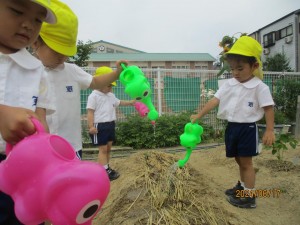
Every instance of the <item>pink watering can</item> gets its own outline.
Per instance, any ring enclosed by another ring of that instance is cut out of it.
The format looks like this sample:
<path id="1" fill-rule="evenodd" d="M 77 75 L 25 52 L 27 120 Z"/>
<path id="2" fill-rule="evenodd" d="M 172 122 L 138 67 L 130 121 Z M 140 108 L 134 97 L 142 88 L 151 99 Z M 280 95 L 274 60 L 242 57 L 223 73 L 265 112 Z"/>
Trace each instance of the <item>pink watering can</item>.
<path id="1" fill-rule="evenodd" d="M 54 225 L 91 225 L 93 219 L 104 203 L 109 193 L 110 187 L 110 182 L 105 170 L 101 165 L 91 162 L 81 161 L 76 157 L 75 152 L 71 145 L 64 139 L 59 136 L 46 133 L 43 127 L 36 119 L 31 119 L 36 128 L 36 133 L 25 138 L 14 146 L 7 145 L 7 159 L 0 163 L 0 190 L 12 197 L 15 203 L 15 213 L 18 219 L 23 223 L 27 225 L 37 225 L 48 219 Z"/>
<path id="2" fill-rule="evenodd" d="M 134 105 L 136 110 L 137 110 L 140 116 L 143 117 L 147 116 L 147 115 L 149 112 L 149 110 L 146 105 L 141 102 L 136 102 Z"/>

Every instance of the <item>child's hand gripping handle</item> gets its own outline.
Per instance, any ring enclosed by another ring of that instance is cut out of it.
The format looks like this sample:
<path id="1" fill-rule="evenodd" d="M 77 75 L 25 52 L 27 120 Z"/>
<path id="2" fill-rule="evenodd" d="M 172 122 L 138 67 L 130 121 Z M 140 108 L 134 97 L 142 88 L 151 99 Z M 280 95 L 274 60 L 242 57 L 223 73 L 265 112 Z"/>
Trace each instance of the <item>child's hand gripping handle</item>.
<path id="1" fill-rule="evenodd" d="M 43 126 L 38 119 L 37 119 L 33 117 L 30 118 L 32 122 L 33 123 L 36 130 L 36 133 L 40 133 L 45 132 L 45 130 Z M 7 156 L 13 149 L 13 145 L 9 144 L 11 143 L 6 143 L 6 147 L 5 152 Z"/>

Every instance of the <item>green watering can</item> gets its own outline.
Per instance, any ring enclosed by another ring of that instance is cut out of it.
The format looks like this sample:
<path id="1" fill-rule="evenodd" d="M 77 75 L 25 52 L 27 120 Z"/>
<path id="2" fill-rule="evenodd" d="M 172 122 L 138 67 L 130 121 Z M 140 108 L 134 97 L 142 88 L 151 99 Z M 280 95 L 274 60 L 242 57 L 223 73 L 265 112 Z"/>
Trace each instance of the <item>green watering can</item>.
<path id="1" fill-rule="evenodd" d="M 180 134 L 180 144 L 184 147 L 185 147 L 187 152 L 184 159 L 179 160 L 178 163 L 178 165 L 181 169 L 186 164 L 189 159 L 193 149 L 201 142 L 201 136 L 203 133 L 203 127 L 196 123 L 190 123 L 192 122 L 185 124 L 184 132 L 181 136 Z"/>
<path id="2" fill-rule="evenodd" d="M 149 112 L 147 116 L 154 124 L 158 117 L 158 113 L 155 108 L 151 100 L 151 96 L 152 92 L 150 85 L 150 84 L 142 71 L 139 67 L 132 65 L 134 66 L 128 66 L 128 68 L 125 64 L 121 64 L 123 70 L 120 75 L 120 79 L 121 83 L 125 86 L 125 93 L 129 95 L 131 98 L 136 100 L 145 104 L 149 110 Z"/>

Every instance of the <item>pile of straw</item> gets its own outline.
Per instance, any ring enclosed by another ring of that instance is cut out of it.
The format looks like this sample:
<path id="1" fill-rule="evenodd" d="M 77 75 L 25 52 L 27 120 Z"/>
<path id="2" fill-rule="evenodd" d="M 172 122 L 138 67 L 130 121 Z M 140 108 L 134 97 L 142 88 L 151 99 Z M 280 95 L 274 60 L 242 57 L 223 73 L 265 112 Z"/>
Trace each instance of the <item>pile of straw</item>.
<path id="1" fill-rule="evenodd" d="M 208 225 L 219 225 L 228 224 L 222 211 L 215 206 L 213 200 L 207 196 L 202 196 L 198 189 L 200 184 L 196 181 L 192 179 L 191 171 L 188 166 L 181 169 L 176 166 L 177 159 L 173 154 L 151 151 L 143 153 L 137 153 L 134 157 L 135 163 L 139 165 L 138 170 L 133 172 L 137 175 L 135 182 L 131 182 L 127 187 L 123 186 L 119 196 L 111 202 L 108 205 L 99 216 L 99 223 L 94 224 L 124 224 L 133 225 L 137 224 L 150 225 L 195 225 L 199 224 Z"/>
<path id="2" fill-rule="evenodd" d="M 149 218 L 147 220 L 147 224 L 176 224 L 180 225 L 189 224 L 226 224 L 225 219 L 221 217 L 222 213 L 221 211 L 217 210 L 205 200 L 195 196 L 196 190 L 194 185 L 189 185 L 191 178 L 189 167 L 179 168 L 177 166 L 176 160 L 174 156 L 169 154 L 156 152 L 152 152 L 148 153 L 145 153 L 141 159 L 141 162 L 143 160 L 144 169 L 143 178 L 147 192 L 147 197 L 149 198 L 150 206 L 148 210 L 149 214 Z"/>

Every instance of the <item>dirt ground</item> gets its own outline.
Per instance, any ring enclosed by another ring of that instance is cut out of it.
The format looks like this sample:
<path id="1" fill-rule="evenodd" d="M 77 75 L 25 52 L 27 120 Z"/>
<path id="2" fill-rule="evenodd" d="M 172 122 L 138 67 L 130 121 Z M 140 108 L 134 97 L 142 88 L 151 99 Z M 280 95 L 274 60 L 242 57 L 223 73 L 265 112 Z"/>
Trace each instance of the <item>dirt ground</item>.
<path id="1" fill-rule="evenodd" d="M 279 162 L 270 150 L 263 150 L 261 154 L 253 159 L 256 170 L 256 190 L 262 190 L 261 195 L 256 199 L 257 209 L 242 209 L 234 207 L 227 202 L 224 190 L 235 185 L 239 177 L 238 167 L 234 160 L 225 158 L 224 145 L 213 148 L 193 151 L 190 159 L 184 168 L 180 169 L 173 166 L 178 160 L 184 158 L 185 152 L 175 153 L 166 153 L 159 151 L 142 151 L 125 158 L 112 158 L 110 165 L 121 173 L 120 178 L 111 182 L 111 191 L 103 207 L 94 220 L 92 225 L 125 225 L 146 224 L 150 225 L 159 224 L 181 225 L 186 224 L 232 224 L 255 225 L 300 225 L 300 145 L 295 150 L 291 149 L 285 152 L 283 162 Z"/>

